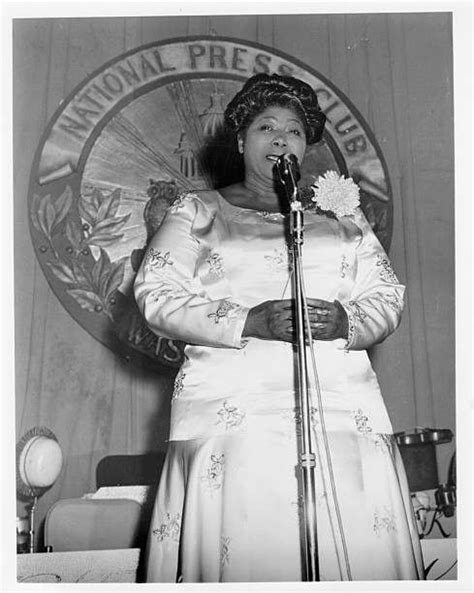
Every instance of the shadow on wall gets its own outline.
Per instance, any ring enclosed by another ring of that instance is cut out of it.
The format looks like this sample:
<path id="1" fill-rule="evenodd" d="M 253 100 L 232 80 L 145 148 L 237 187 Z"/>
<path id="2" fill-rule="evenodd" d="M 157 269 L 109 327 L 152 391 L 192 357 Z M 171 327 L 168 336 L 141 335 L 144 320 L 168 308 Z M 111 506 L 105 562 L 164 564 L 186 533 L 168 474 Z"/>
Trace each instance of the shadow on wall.
<path id="1" fill-rule="evenodd" d="M 244 176 L 244 168 L 243 157 L 238 151 L 235 136 L 229 129 L 222 125 L 220 125 L 212 136 L 207 137 L 207 139 L 197 156 L 200 169 L 204 171 L 211 184 L 211 188 L 220 188 L 237 182 L 243 180 Z"/>

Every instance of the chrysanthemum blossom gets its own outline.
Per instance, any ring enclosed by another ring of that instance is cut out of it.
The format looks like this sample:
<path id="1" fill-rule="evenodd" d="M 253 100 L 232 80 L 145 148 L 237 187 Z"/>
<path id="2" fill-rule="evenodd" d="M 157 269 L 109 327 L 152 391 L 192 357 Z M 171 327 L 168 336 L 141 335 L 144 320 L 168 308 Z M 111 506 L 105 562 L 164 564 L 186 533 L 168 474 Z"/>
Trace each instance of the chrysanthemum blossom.
<path id="1" fill-rule="evenodd" d="M 353 215 L 360 203 L 359 194 L 359 188 L 351 178 L 346 178 L 332 170 L 326 172 L 323 176 L 319 176 L 312 186 L 314 194 L 312 199 L 322 211 L 332 211 L 338 218 L 344 216 Z"/>

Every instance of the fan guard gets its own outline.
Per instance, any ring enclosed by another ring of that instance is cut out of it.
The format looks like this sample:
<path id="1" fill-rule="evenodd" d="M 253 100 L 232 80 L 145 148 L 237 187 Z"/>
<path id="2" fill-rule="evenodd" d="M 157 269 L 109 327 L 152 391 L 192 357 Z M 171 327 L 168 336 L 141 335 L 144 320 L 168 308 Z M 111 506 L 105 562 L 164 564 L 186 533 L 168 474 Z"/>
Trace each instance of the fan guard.
<path id="1" fill-rule="evenodd" d="M 34 427 L 25 433 L 16 446 L 16 490 L 19 498 L 28 500 L 39 497 L 53 485 L 61 471 L 63 458 L 60 446 L 54 433 L 46 427 Z"/>

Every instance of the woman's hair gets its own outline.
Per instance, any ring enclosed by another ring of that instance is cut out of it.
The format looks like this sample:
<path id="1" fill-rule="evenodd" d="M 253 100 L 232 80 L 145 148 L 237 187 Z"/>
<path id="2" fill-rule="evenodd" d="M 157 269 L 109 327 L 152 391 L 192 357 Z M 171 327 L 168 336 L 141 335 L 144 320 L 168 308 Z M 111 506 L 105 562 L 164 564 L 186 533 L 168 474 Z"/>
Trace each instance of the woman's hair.
<path id="1" fill-rule="evenodd" d="M 321 140 L 326 118 L 319 105 L 316 93 L 310 85 L 294 77 L 261 73 L 251 77 L 229 103 L 224 114 L 226 124 L 236 133 L 245 130 L 257 115 L 270 106 L 278 106 L 292 109 L 298 114 L 305 128 L 307 144 L 313 144 Z"/>

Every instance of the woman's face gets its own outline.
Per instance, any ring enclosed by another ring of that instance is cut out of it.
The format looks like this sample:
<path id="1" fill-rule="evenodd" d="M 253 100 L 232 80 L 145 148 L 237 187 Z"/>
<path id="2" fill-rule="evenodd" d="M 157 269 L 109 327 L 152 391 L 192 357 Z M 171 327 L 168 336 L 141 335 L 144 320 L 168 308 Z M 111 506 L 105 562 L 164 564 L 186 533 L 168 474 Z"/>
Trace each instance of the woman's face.
<path id="1" fill-rule="evenodd" d="M 276 106 L 272 106 L 267 108 L 254 118 L 244 134 L 239 135 L 238 139 L 239 151 L 243 153 L 244 158 L 246 178 L 251 177 L 262 182 L 273 183 L 275 158 L 285 154 L 294 154 L 301 165 L 306 149 L 306 139 L 304 126 L 298 115 L 292 109 Z"/>

